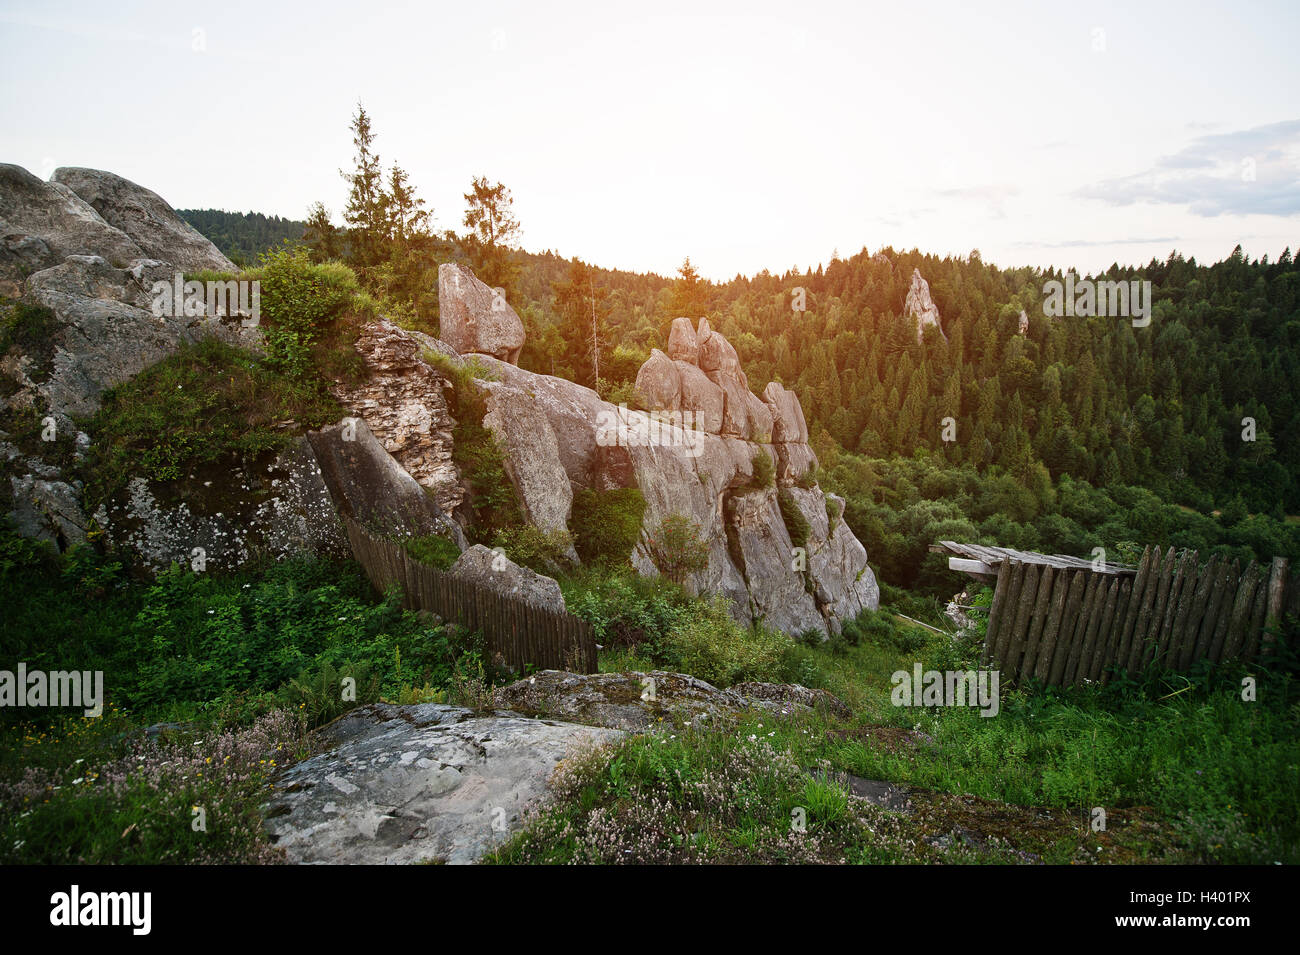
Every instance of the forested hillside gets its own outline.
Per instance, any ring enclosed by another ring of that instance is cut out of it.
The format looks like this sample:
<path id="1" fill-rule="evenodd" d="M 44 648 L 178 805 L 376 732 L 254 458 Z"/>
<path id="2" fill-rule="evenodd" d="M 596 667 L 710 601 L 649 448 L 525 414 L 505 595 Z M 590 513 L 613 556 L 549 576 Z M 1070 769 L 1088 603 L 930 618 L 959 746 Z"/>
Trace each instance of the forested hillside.
<path id="1" fill-rule="evenodd" d="M 302 239 L 305 227 L 304 222 L 252 212 L 244 213 L 209 210 L 177 210 L 177 213 L 214 244 L 232 261 L 241 266 L 254 265 L 260 253 L 285 241 L 297 242 Z"/>

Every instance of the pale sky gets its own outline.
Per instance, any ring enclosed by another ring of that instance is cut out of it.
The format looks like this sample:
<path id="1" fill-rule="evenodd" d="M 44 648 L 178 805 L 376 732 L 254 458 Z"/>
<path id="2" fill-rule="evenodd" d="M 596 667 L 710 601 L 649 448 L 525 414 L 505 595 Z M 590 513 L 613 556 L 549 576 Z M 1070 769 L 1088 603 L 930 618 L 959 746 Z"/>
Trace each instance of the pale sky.
<path id="1" fill-rule="evenodd" d="M 1172 248 L 1206 261 L 1225 257 L 1239 241 L 1251 257 L 1300 248 L 1300 55 L 1300 3 L 1199 3 L 886 3 L 489 3 L 71 3 L 0 0 L 0 157 L 46 178 L 59 165 L 105 168 L 151 188 L 177 207 L 253 210 L 301 219 L 318 198 L 339 217 L 347 189 L 337 170 L 351 166 L 350 118 L 359 100 L 372 115 L 381 160 L 400 162 L 444 229 L 462 230 L 463 194 L 479 173 L 512 189 L 525 248 L 576 255 L 603 266 L 672 273 L 686 254 L 710 279 L 811 266 L 868 246 L 962 255 L 975 248 L 997 265 L 1071 265 L 1085 271 L 1165 257 Z"/>

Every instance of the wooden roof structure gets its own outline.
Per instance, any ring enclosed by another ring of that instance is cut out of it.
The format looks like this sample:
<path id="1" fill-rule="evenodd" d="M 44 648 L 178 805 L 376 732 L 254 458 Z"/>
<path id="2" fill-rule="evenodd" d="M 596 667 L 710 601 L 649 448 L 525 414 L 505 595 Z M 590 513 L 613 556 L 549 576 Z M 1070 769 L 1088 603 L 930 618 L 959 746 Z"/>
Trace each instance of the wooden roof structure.
<path id="1" fill-rule="evenodd" d="M 955 555 L 949 559 L 950 569 L 979 577 L 996 577 L 1000 565 L 1005 558 L 1022 563 L 1059 569 L 1086 570 L 1096 573 L 1112 575 L 1136 575 L 1137 567 L 1111 562 L 1096 562 L 1065 555 L 1051 555 L 1002 547 L 970 544 L 947 540 L 931 545 L 930 550 L 936 553 L 950 552 Z"/>

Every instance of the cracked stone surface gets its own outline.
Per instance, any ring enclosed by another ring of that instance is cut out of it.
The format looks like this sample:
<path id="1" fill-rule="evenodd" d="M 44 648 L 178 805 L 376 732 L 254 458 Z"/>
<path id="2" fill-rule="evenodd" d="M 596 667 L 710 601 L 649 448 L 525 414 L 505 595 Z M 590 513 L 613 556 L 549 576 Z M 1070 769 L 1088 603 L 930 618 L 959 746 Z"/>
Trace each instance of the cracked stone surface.
<path id="1" fill-rule="evenodd" d="M 354 710 L 316 733 L 326 750 L 289 768 L 277 779 L 277 794 L 267 806 L 267 830 L 292 864 L 336 864 L 473 863 L 520 828 L 525 807 L 543 794 L 556 764 L 579 749 L 620 738 L 618 731 L 555 721 L 530 719 L 505 711 L 482 716 L 469 709 L 438 704 L 407 705 L 372 704 Z"/>

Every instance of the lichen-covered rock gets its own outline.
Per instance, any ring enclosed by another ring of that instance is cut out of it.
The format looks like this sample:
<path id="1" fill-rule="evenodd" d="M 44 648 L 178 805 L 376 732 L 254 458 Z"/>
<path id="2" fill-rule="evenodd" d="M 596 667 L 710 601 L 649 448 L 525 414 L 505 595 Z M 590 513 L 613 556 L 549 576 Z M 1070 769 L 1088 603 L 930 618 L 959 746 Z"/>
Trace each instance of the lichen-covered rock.
<path id="1" fill-rule="evenodd" d="M 851 710 L 830 693 L 795 685 L 747 683 L 723 690 L 689 675 L 665 671 L 580 674 L 546 669 L 495 691 L 495 703 L 510 710 L 545 719 L 555 719 L 636 733 L 666 727 L 673 730 L 675 720 L 710 724 L 754 708 L 775 715 L 788 715 L 818 709 L 839 717 L 851 716 Z"/>
<path id="2" fill-rule="evenodd" d="M 933 326 L 946 341 L 941 325 L 939 310 L 932 300 L 928 283 L 922 276 L 919 269 L 914 269 L 909 289 L 904 304 L 904 317 L 915 317 L 917 324 L 917 332 L 918 342 L 922 340 L 925 326 Z"/>
<path id="3" fill-rule="evenodd" d="M 516 366 L 525 340 L 524 326 L 516 312 L 502 296 L 479 280 L 469 268 L 455 263 L 443 263 L 439 268 L 440 338 L 461 354 L 475 353 L 488 355 Z"/>
<path id="4" fill-rule="evenodd" d="M 843 520 L 844 499 L 832 494 L 824 494 L 818 490 L 793 487 L 784 492 L 792 496 L 809 525 L 809 536 L 806 544 L 809 579 L 814 583 L 813 592 L 819 611 L 830 623 L 833 631 L 838 632 L 838 621 L 855 618 L 864 609 L 878 610 L 880 593 L 878 583 L 868 563 L 866 550 Z"/>
<path id="5" fill-rule="evenodd" d="M 473 863 L 518 831 L 527 807 L 546 793 L 550 777 L 559 761 L 591 746 L 618 741 L 620 732 L 503 713 L 481 716 L 467 709 L 437 704 L 405 706 L 373 704 L 355 709 L 313 734 L 320 752 L 280 773 L 275 794 L 266 808 L 266 829 L 291 864 Z"/>
<path id="6" fill-rule="evenodd" d="M 110 172 L 76 167 L 62 167 L 54 171 L 52 182 L 62 184 L 95 209 L 107 223 L 124 233 L 151 258 L 170 264 L 186 272 L 209 270 L 221 272 L 236 272 L 235 265 L 206 238 L 179 216 L 167 202 L 154 192 Z"/>
<path id="7" fill-rule="evenodd" d="M 301 554 L 343 556 L 350 553 L 335 509 L 310 445 L 301 437 L 287 451 L 253 460 L 218 462 L 172 482 L 151 482 L 136 476 L 124 491 L 98 507 L 94 516 L 113 544 L 133 552 L 143 567 L 154 573 L 166 570 L 173 562 L 196 571 L 228 572 L 250 561 Z"/>
<path id="8" fill-rule="evenodd" d="M 537 607 L 555 613 L 566 613 L 566 604 L 557 581 L 514 563 L 502 552 L 492 550 L 480 544 L 475 544 L 463 552 L 448 572 L 453 575 L 473 582 L 502 595 L 522 600 Z"/>
<path id="9" fill-rule="evenodd" d="M 86 541 L 86 518 L 81 508 L 77 491 L 67 482 L 46 480 L 28 474 L 10 477 L 14 505 L 13 518 L 16 531 L 22 536 L 52 543 L 61 551 Z"/>

